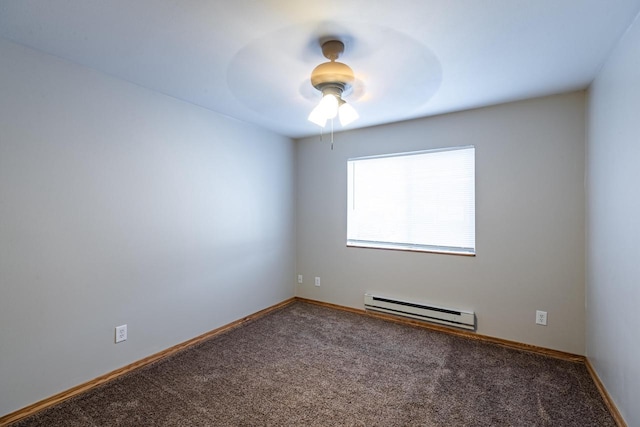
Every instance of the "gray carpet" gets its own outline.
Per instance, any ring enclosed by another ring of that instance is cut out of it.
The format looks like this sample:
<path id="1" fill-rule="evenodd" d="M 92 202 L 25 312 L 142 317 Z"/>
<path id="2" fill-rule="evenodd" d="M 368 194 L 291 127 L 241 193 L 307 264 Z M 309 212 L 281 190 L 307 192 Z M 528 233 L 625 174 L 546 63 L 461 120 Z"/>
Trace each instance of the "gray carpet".
<path id="1" fill-rule="evenodd" d="M 296 302 L 282 309 L 159 362 L 125 376 L 15 424 L 22 426 L 407 426 L 616 426 L 583 364 L 555 359 L 445 334 L 300 302 Z"/>

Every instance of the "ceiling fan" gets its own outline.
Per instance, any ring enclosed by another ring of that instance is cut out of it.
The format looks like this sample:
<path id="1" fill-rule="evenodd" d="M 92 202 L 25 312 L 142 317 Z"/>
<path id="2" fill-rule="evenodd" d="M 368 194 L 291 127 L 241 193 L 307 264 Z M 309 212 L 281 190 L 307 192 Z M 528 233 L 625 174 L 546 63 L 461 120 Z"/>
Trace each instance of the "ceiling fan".
<path id="1" fill-rule="evenodd" d="M 279 124 L 286 123 L 292 137 L 305 137 L 314 135 L 318 129 L 321 138 L 335 127 L 344 129 L 369 126 L 421 115 L 426 102 L 437 92 L 442 80 L 442 70 L 437 57 L 427 46 L 399 31 L 369 23 L 322 21 L 310 21 L 295 26 L 283 28 L 256 39 L 239 50 L 230 62 L 227 72 L 228 87 L 239 102 L 238 109 L 249 108 L 259 122 L 268 128 L 278 129 Z M 329 105 L 329 113 L 322 113 L 322 108 L 312 112 L 322 100 Z"/>
<path id="2" fill-rule="evenodd" d="M 322 53 L 329 61 L 321 64 L 314 68 L 310 78 L 312 86 L 323 94 L 319 104 L 309 113 L 308 120 L 321 127 L 325 126 L 328 120 L 332 120 L 337 116 L 342 126 L 347 125 L 360 117 L 355 109 L 343 99 L 343 95 L 349 94 L 355 79 L 353 71 L 349 66 L 337 60 L 344 51 L 344 43 L 339 40 L 329 40 L 322 43 Z"/>

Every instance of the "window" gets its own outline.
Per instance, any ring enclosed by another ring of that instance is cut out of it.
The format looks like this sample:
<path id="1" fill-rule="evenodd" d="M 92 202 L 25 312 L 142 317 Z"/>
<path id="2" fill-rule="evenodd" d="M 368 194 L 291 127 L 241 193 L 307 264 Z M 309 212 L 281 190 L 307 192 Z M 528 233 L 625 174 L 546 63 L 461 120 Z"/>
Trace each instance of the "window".
<path id="1" fill-rule="evenodd" d="M 459 147 L 382 156 L 348 159 L 348 205 L 347 246 L 354 246 L 475 255 L 475 148 L 471 146 Z"/>

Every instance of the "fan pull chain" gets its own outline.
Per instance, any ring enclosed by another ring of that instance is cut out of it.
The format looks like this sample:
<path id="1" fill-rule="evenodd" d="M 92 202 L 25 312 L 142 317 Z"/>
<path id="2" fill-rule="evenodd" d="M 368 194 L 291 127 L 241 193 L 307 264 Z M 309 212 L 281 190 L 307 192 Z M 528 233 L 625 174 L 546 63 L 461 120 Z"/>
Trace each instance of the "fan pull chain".
<path id="1" fill-rule="evenodd" d="M 334 121 L 335 120 L 331 119 L 331 148 L 332 152 L 334 148 Z"/>

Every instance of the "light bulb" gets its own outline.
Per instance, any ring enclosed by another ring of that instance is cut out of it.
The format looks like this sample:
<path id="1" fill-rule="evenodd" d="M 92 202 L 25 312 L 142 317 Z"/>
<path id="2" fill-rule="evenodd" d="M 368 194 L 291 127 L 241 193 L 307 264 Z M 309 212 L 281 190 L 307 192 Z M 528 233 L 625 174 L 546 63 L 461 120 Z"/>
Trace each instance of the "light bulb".
<path id="1" fill-rule="evenodd" d="M 359 116 L 355 109 L 352 106 L 345 102 L 340 106 L 338 111 L 339 117 L 340 122 L 342 126 L 346 126 L 354 121 L 359 118 Z"/>

